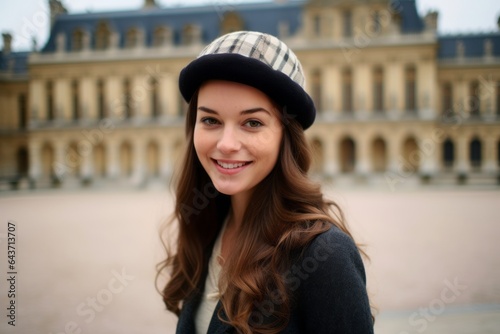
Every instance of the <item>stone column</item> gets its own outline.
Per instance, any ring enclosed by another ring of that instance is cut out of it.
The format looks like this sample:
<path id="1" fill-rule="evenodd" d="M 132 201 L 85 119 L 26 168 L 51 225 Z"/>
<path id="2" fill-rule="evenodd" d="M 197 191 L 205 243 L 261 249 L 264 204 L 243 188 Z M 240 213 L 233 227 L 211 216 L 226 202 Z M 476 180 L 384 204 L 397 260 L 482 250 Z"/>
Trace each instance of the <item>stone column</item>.
<path id="1" fill-rule="evenodd" d="M 490 135 L 487 135 L 483 137 L 484 139 L 484 150 L 483 148 L 484 156 L 484 160 L 483 171 L 487 173 L 494 173 L 498 170 L 496 158 L 497 144 L 494 136 Z"/>
<path id="2" fill-rule="evenodd" d="M 328 72 L 328 78 L 329 82 L 327 85 L 328 93 L 331 97 L 332 103 L 332 110 L 335 115 L 339 116 L 342 111 L 342 89 L 341 68 L 338 66 L 330 66 Z"/>
<path id="3" fill-rule="evenodd" d="M 29 98 L 30 124 L 36 126 L 40 121 L 44 122 L 47 118 L 46 103 L 46 97 L 44 93 L 44 82 L 39 79 L 31 79 L 29 85 Z"/>
<path id="4" fill-rule="evenodd" d="M 53 168 L 55 176 L 61 181 L 62 181 L 71 174 L 71 170 L 72 166 L 70 166 L 68 162 L 66 149 L 67 145 L 64 141 L 60 140 L 54 141 L 54 159 L 52 168 Z"/>
<path id="5" fill-rule="evenodd" d="M 405 94 L 404 83 L 404 68 L 402 64 L 396 61 L 391 61 L 386 67 L 387 72 L 385 76 L 385 86 L 387 91 L 388 101 L 387 109 L 391 118 L 399 118 L 403 114 Z"/>
<path id="6" fill-rule="evenodd" d="M 133 183 L 137 185 L 144 181 L 145 177 L 145 163 L 147 158 L 146 155 L 146 144 L 144 140 L 137 139 L 133 142 L 132 151 L 132 177 Z"/>
<path id="7" fill-rule="evenodd" d="M 133 118 L 136 120 L 142 120 L 150 118 L 152 114 L 151 109 L 151 89 L 149 81 L 150 76 L 141 74 L 133 77 L 131 81 L 131 97 L 132 103 L 134 107 Z"/>
<path id="8" fill-rule="evenodd" d="M 108 76 L 104 83 L 105 106 L 105 110 L 106 118 L 115 119 L 122 119 L 123 117 L 123 88 L 122 90 L 123 85 L 122 78 L 117 76 Z"/>
<path id="9" fill-rule="evenodd" d="M 172 146 L 173 140 L 163 140 L 159 142 L 159 165 L 160 171 L 159 171 L 161 178 L 168 178 L 172 175 L 173 169 L 173 150 Z"/>
<path id="10" fill-rule="evenodd" d="M 370 98 L 372 94 L 370 89 L 372 81 L 371 78 L 372 77 L 369 66 L 365 63 L 362 63 L 352 68 L 353 94 L 353 102 L 355 114 L 358 118 L 364 118 L 368 117 L 367 112 L 370 108 L 371 102 Z"/>
<path id="11" fill-rule="evenodd" d="M 438 91 L 437 82 L 437 71 L 435 61 L 427 60 L 422 63 L 418 64 L 416 68 L 416 72 L 417 78 L 416 77 L 417 95 L 417 105 L 421 114 L 419 115 L 427 120 L 435 117 L 437 104 L 436 92 Z"/>
<path id="12" fill-rule="evenodd" d="M 29 175 L 30 179 L 34 180 L 38 180 L 42 176 L 41 155 L 41 144 L 37 140 L 32 138 L 28 143 L 29 157 Z"/>
<path id="13" fill-rule="evenodd" d="M 339 161 L 338 152 L 338 147 L 337 138 L 333 138 L 333 136 L 327 136 L 323 138 L 322 137 L 324 146 L 324 165 L 323 170 L 326 176 L 333 176 L 338 174 L 338 159 Z"/>
<path id="14" fill-rule="evenodd" d="M 170 117 L 177 117 L 179 108 L 178 102 L 177 87 L 175 77 L 170 73 L 163 73 L 159 78 L 159 85 L 158 90 L 160 105 L 162 109 L 161 114 L 162 116 L 166 115 Z"/>
<path id="15" fill-rule="evenodd" d="M 81 103 L 81 115 L 83 120 L 98 120 L 97 102 L 98 98 L 97 93 L 97 84 L 95 79 L 90 77 L 82 77 L 80 81 Z"/>
<path id="16" fill-rule="evenodd" d="M 72 95 L 69 80 L 65 78 L 55 80 L 54 85 L 54 96 L 55 102 L 56 120 L 61 121 L 68 121 L 72 119 L 72 115 L 71 114 L 72 110 L 71 103 L 71 99 Z"/>
<path id="17" fill-rule="evenodd" d="M 78 148 L 79 150 L 81 162 L 80 171 L 80 177 L 83 179 L 87 179 L 93 177 L 93 146 L 90 142 L 86 141 L 81 141 Z"/>
<path id="18" fill-rule="evenodd" d="M 356 148 L 356 162 L 355 169 L 356 173 L 360 174 L 365 175 L 369 174 L 372 170 L 371 161 L 369 154 L 370 152 L 368 139 L 366 135 L 362 134 L 357 137 L 355 142 Z"/>
<path id="19" fill-rule="evenodd" d="M 468 140 L 469 140 L 468 136 L 460 135 L 462 136 L 458 136 L 456 142 L 457 162 L 455 170 L 460 173 L 467 173 L 470 171 L 469 150 Z"/>
<path id="20" fill-rule="evenodd" d="M 119 148 L 117 140 L 113 138 L 110 138 L 106 141 L 105 146 L 106 147 L 105 154 L 106 176 L 112 179 L 116 179 L 119 174 L 119 151 L 118 153 Z"/>

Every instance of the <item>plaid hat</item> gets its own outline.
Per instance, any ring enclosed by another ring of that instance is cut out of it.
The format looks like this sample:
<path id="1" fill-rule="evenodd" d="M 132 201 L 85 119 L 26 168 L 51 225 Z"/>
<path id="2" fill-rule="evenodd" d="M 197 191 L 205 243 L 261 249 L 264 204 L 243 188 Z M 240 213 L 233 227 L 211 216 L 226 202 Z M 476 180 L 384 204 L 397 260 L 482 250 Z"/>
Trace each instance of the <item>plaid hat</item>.
<path id="1" fill-rule="evenodd" d="M 311 126 L 314 121 L 316 112 L 313 101 L 304 89 L 305 79 L 301 65 L 295 54 L 281 41 L 275 37 L 264 33 L 247 31 L 238 31 L 221 36 L 205 47 L 198 57 L 189 64 L 181 71 L 179 79 L 179 88 L 184 99 L 188 102 L 201 85 L 208 80 L 225 80 L 245 84 L 256 88 L 262 91 L 283 108 L 284 117 L 296 119 L 302 126 L 304 130 Z"/>

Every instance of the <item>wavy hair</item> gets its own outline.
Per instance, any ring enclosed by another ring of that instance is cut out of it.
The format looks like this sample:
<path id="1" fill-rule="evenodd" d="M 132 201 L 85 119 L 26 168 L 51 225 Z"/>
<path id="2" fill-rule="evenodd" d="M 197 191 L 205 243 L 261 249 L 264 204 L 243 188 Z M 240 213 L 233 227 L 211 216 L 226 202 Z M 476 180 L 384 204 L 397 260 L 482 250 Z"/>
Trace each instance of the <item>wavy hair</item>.
<path id="1" fill-rule="evenodd" d="M 224 314 L 218 313 L 220 319 L 236 328 L 240 333 L 278 333 L 286 326 L 291 310 L 291 296 L 287 288 L 284 272 L 292 265 L 293 258 L 290 254 L 298 255 L 313 238 L 335 225 L 352 238 L 344 219 L 343 213 L 337 204 L 324 198 L 319 185 L 311 181 L 307 175 L 311 162 L 311 153 L 301 125 L 292 118 L 282 118 L 283 132 L 279 156 L 276 164 L 268 176 L 256 186 L 244 215 L 244 222 L 234 249 L 225 261 L 218 286 L 225 288 L 221 298 Z M 189 103 L 185 129 L 187 144 L 182 166 L 175 190 L 176 199 L 174 212 L 171 222 L 178 224 L 177 250 L 169 254 L 159 266 L 158 273 L 168 268 L 170 279 L 161 291 L 166 308 L 179 316 L 183 301 L 195 293 L 208 263 L 211 247 L 230 208 L 230 196 L 217 193 L 196 155 L 193 139 L 197 108 L 197 93 Z M 271 295 L 280 295 L 280 304 L 266 321 L 255 321 L 255 306 L 267 299 Z"/>

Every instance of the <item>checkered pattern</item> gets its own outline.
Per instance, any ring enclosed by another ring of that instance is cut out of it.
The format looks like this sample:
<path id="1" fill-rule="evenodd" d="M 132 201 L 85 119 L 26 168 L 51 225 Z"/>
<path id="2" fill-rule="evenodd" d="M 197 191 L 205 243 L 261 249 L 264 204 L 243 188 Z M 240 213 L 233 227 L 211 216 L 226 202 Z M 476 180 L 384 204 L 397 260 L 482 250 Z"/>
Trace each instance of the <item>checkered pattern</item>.
<path id="1" fill-rule="evenodd" d="M 267 34 L 257 32 L 245 31 L 239 31 L 222 36 L 211 43 L 201 52 L 198 58 L 212 54 L 238 54 L 247 57 L 259 60 L 275 70 L 283 73 L 303 88 L 305 87 L 305 79 L 301 65 L 295 54 L 282 42 L 275 37 Z"/>

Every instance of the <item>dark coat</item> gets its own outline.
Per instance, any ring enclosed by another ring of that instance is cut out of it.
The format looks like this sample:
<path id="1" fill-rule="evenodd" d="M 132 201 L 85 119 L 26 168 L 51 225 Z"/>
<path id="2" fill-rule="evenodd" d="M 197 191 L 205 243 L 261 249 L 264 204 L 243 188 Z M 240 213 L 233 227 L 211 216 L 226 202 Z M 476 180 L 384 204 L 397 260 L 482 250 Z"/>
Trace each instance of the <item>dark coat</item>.
<path id="1" fill-rule="evenodd" d="M 373 326 L 370 307 L 365 286 L 366 281 L 364 267 L 359 253 L 352 239 L 334 226 L 327 231 L 317 236 L 307 248 L 301 257 L 296 260 L 285 276 L 294 300 L 288 324 L 282 333 L 293 334 L 297 333 L 310 334 L 326 333 L 359 334 L 368 334 L 373 333 Z M 199 304 L 202 291 L 184 302 L 177 326 L 177 334 L 195 334 L 194 315 Z M 269 299 L 256 307 L 252 317 L 253 321 L 265 321 L 274 307 L 279 307 L 279 299 Z M 221 307 L 220 301 L 213 315 L 208 330 L 208 334 L 236 333 L 234 328 L 224 323 L 218 318 L 217 312 Z M 201 281 L 200 287 L 204 287 L 205 275 Z"/>

